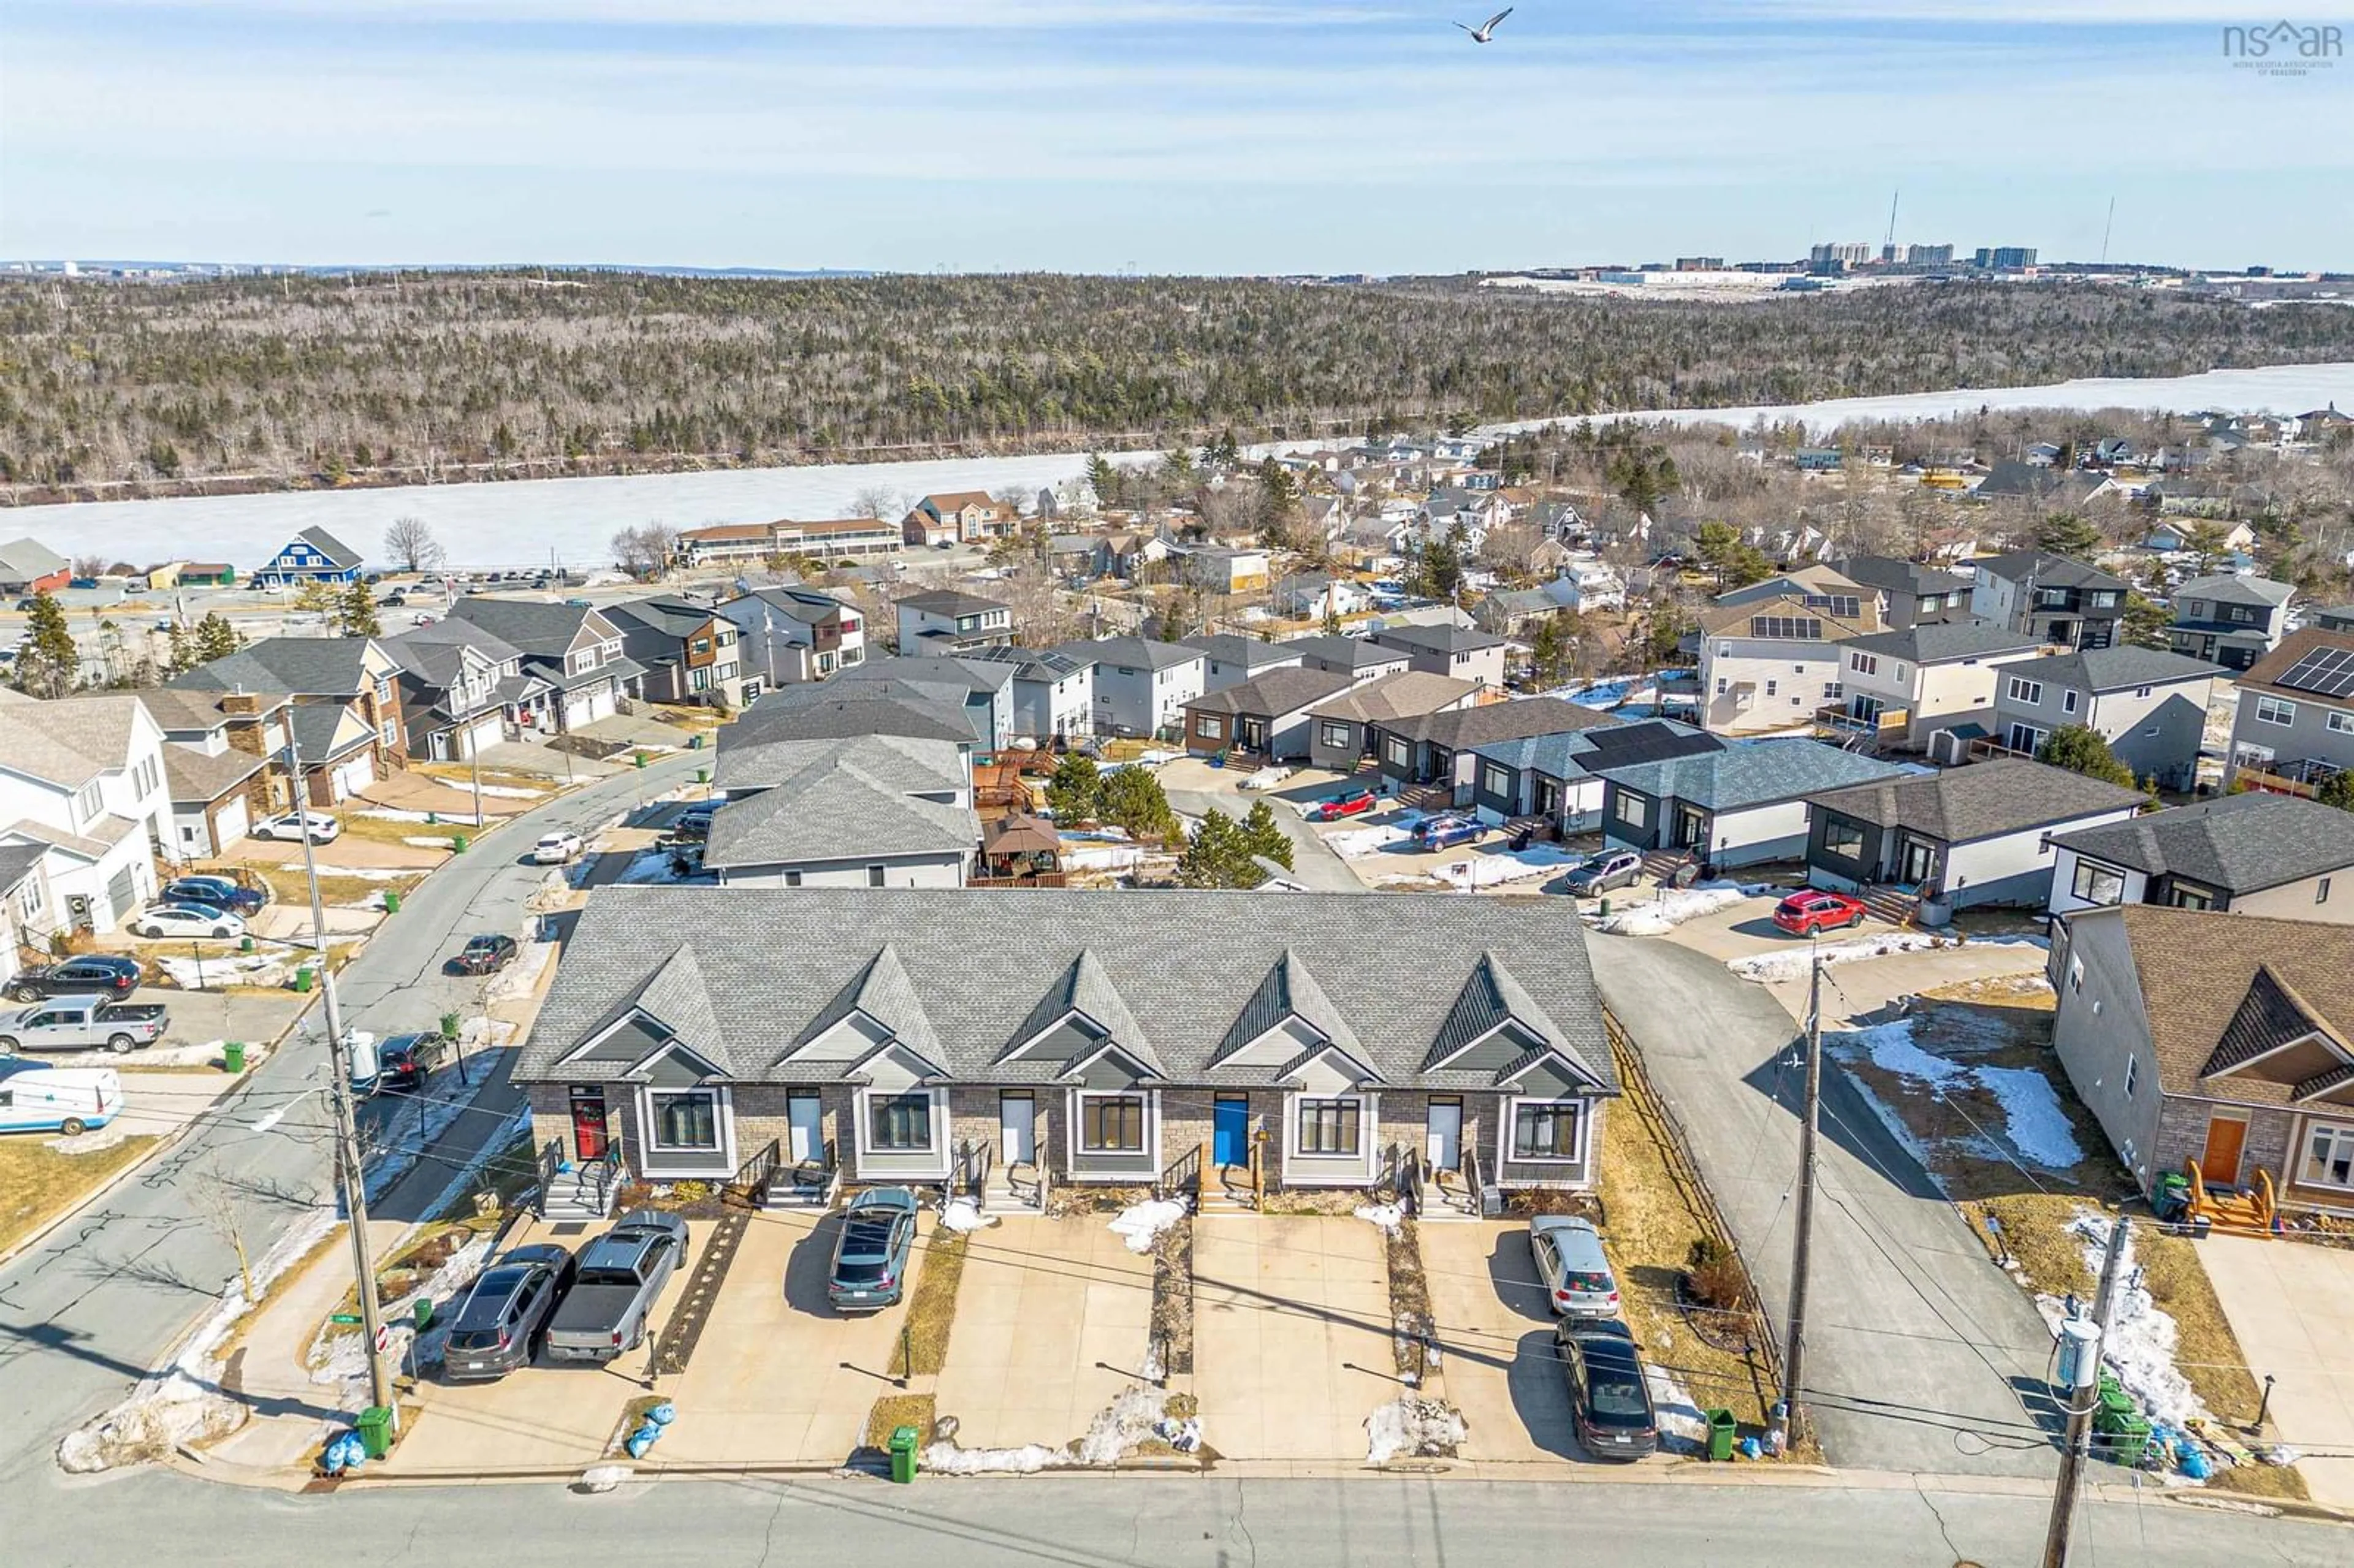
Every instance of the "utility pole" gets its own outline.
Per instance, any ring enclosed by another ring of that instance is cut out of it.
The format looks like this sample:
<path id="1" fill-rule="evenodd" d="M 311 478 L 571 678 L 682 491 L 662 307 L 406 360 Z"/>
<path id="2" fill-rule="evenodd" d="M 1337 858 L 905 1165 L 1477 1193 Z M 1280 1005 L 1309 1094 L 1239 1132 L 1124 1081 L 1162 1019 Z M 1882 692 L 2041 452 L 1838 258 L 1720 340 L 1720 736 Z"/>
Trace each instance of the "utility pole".
<path id="1" fill-rule="evenodd" d="M 1805 1359 L 1805 1330 L 1816 1181 L 1821 1078 L 1821 963 L 1819 938 L 1811 959 L 1810 996 L 1807 1021 L 1801 1153 L 1787 1328 L 1785 1338 L 1785 1376 L 1783 1400 L 1788 1440 L 1796 1442 L 1807 1425 L 1801 1398 Z"/>
<path id="2" fill-rule="evenodd" d="M 479 736 L 469 729 L 468 746 L 470 760 L 473 800 L 474 824 L 479 834 L 484 822 L 479 756 L 480 750 Z"/>
<path id="3" fill-rule="evenodd" d="M 2070 1388 L 2066 1435 L 2041 1563 L 2044 1568 L 2064 1568 L 2082 1471 L 2085 1463 L 2093 1414 L 2097 1404 L 2098 1371 L 2115 1287 L 2126 1249 L 2129 1223 L 2121 1212 L 2113 1218 L 2092 1316 L 2095 1336 L 2088 1351 L 2093 1360 L 2089 1376 L 2080 1375 L 2077 1385 Z"/>
<path id="4" fill-rule="evenodd" d="M 371 1404 L 393 1411 L 392 1428 L 397 1431 L 398 1420 L 381 1343 L 383 1330 L 376 1296 L 365 1183 L 353 1103 L 351 1067 L 329 951 L 298 743 L 290 729 L 286 752 L 293 781 L 293 792 L 313 923 L 313 937 L 329 1048 L 329 1097 L 334 1122 L 337 1175 L 350 1230 L 359 1314 L 367 1353 Z"/>

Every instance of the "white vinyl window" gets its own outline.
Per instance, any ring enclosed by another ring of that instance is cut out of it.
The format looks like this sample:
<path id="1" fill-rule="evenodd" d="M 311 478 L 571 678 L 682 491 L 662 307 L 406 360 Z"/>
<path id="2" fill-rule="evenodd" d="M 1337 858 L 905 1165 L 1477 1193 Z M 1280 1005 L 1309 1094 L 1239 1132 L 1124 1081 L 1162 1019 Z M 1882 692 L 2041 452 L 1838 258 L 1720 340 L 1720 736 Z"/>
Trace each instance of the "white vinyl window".
<path id="1" fill-rule="evenodd" d="M 2269 695 L 2259 694 L 2255 703 L 2254 716 L 2258 722 L 2285 726 L 2295 725 L 2297 707 L 2295 703 Z"/>
<path id="2" fill-rule="evenodd" d="M 2089 860 L 2078 860 L 2071 891 L 2076 898 L 2099 906 L 2115 906 L 2122 903 L 2125 885 L 2123 874 L 2115 868 Z"/>
<path id="3" fill-rule="evenodd" d="M 2354 1125 L 2316 1124 L 2310 1128 L 2297 1180 L 2304 1184 L 2354 1189 Z"/>
<path id="4" fill-rule="evenodd" d="M 2042 687 L 2041 683 L 2013 677 L 2008 681 L 2007 694 L 2009 700 L 2031 705 L 2040 705 L 2042 698 Z"/>
<path id="5" fill-rule="evenodd" d="M 1849 657 L 1850 668 L 1860 674 L 1877 674 L 1878 662 L 1877 656 L 1852 652 Z"/>
<path id="6" fill-rule="evenodd" d="M 2326 724 L 2328 731 L 2339 734 L 2354 734 L 2354 713 L 2343 711 L 2332 711 L 2327 714 Z"/>
<path id="7" fill-rule="evenodd" d="M 1196 715 L 1196 726 L 1198 734 L 1204 739 L 1218 739 L 1223 737 L 1225 732 L 1222 718 L 1208 715 Z"/>
<path id="8" fill-rule="evenodd" d="M 2077 711 L 2079 694 L 2072 689 L 2062 693 L 2062 703 L 2063 712 L 2072 715 Z"/>

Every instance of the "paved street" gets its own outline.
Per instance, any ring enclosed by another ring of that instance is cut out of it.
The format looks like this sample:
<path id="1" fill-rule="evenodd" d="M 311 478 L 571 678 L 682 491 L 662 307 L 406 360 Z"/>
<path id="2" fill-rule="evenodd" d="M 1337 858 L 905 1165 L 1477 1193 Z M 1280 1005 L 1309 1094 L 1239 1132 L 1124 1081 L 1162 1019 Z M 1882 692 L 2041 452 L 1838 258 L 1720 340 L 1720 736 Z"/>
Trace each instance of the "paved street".
<path id="1" fill-rule="evenodd" d="M 188 1191 L 200 1182 L 224 1182 L 233 1193 L 249 1248 L 258 1256 L 286 1226 L 330 1192 L 327 1109 L 316 1091 L 326 1055 L 318 1030 L 293 1036 L 178 1146 L 37 1247 L 0 1270 L 0 1404 L 10 1415 L 0 1434 L 0 1487 L 38 1476 L 44 1496 L 57 1481 L 49 1456 L 59 1436 L 114 1399 L 163 1356 L 198 1314 L 213 1306 L 237 1266 L 227 1239 L 189 1219 Z M 546 869 L 519 863 L 534 835 L 552 826 L 590 830 L 643 797 L 691 779 L 695 758 L 685 753 L 552 801 L 450 863 L 422 885 L 345 972 L 341 993 L 350 1024 L 382 1034 L 433 1025 L 445 1010 L 474 1011 L 478 983 L 443 977 L 439 968 L 456 944 L 472 931 L 520 928 L 525 900 L 541 885 Z M 436 1153 L 455 1157 L 469 1129 L 477 1142 L 498 1127 L 514 1097 L 496 1084 L 474 1113 L 461 1118 Z M 406 1183 L 430 1196 L 448 1180 L 447 1165 L 428 1160 Z M 86 1545 L 19 1558 L 13 1544 L 3 1555 L 24 1562 L 91 1561 Z M 398 1213 L 419 1200 L 396 1187 L 387 1206 Z M 10 1530 L 22 1521 L 12 1503 Z"/>
<path id="2" fill-rule="evenodd" d="M 1991 1264 L 1959 1216 L 1867 1107 L 1844 1073 L 1826 1065 L 1808 1383 L 1826 1455 L 1836 1465 L 1951 1474 L 2044 1476 L 2056 1466 L 2053 1451 L 2029 1411 L 2041 1391 L 2052 1340 L 2023 1293 Z M 1735 979 L 1719 959 L 1668 941 L 1593 936 L 1588 944 L 1606 1000 L 1640 1046 L 1650 1075 L 1696 1144 L 1691 1152 L 1715 1192 L 1777 1324 L 1787 1316 L 1803 1074 L 1791 1053 L 1797 1025 L 1766 989 Z"/>
<path id="3" fill-rule="evenodd" d="M 578 1562 L 586 1545 L 599 1561 L 741 1568 L 806 1562 L 954 1563 L 960 1568 L 1221 1568 L 1500 1563 L 1553 1558 L 1649 1568 L 1818 1568 L 1829 1563 L 1882 1568 L 1951 1568 L 1957 1561 L 2007 1566 L 2037 1561 L 2047 1516 L 2041 1496 L 1916 1489 L 1901 1481 L 1871 1489 L 1612 1482 L 1578 1485 L 1462 1482 L 1406 1477 L 1310 1480 L 1099 1477 L 933 1481 L 907 1489 L 871 1480 L 675 1480 L 597 1498 L 554 1486 L 361 1490 L 325 1499 L 258 1493 L 152 1470 L 69 1491 L 53 1479 L 10 1499 L 9 1557 L 48 1568 L 104 1568 L 153 1557 L 160 1520 L 180 1541 L 235 1541 L 239 1568 L 314 1568 L 321 1563 L 363 1560 L 380 1568 L 492 1563 L 535 1565 Z M 2208 1568 L 2261 1561 L 2291 1568 L 2339 1568 L 2349 1539 L 2341 1527 L 2209 1511 L 2127 1496 L 2083 1509 L 2077 1561 L 2151 1568 Z"/>

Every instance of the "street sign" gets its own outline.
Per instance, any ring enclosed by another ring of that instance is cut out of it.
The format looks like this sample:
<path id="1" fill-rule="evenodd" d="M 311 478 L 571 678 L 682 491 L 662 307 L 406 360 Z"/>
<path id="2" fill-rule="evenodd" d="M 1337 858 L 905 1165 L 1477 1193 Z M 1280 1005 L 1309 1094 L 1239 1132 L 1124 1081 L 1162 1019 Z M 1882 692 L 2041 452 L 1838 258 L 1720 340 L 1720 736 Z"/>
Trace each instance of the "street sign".
<path id="1" fill-rule="evenodd" d="M 379 1354 L 388 1351 L 391 1339 L 391 1327 L 387 1324 L 381 1324 L 377 1329 L 375 1340 L 375 1349 Z"/>
<path id="2" fill-rule="evenodd" d="M 330 1322 L 339 1325 L 357 1325 L 363 1320 L 358 1313 L 337 1312 L 331 1315 Z"/>

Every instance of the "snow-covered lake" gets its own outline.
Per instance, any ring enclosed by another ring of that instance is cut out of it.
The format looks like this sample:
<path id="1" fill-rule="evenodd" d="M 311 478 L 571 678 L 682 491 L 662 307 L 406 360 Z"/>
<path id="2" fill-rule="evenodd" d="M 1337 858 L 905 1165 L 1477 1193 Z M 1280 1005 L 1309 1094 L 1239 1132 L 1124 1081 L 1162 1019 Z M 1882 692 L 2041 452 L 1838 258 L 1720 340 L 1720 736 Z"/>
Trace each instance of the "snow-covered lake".
<path id="1" fill-rule="evenodd" d="M 810 466 L 705 472 L 60 504 L 14 508 L 0 516 L 0 535 L 31 535 L 67 555 L 99 554 L 142 562 L 178 559 L 227 560 L 249 570 L 304 526 L 323 526 L 362 552 L 376 554 L 387 524 L 406 514 L 424 518 L 460 566 L 515 567 L 545 564 L 551 555 L 576 567 L 606 563 L 615 532 L 657 521 L 680 528 L 790 517 L 815 519 L 847 515 L 858 493 L 878 485 L 911 497 L 936 491 L 1036 489 L 1076 480 L 1085 471 L 1085 452 L 998 458 Z M 2081 380 L 2043 387 L 1960 390 L 1777 407 L 1636 411 L 1610 417 L 1748 425 L 1762 417 L 1829 429 L 1847 420 L 1923 418 L 1991 408 L 2144 408 L 2295 413 L 2333 403 L 2354 410 L 2354 363 L 2220 371 L 2179 378 Z M 1482 427 L 1486 434 L 1533 428 L 1543 420 Z M 1142 461 L 1150 452 L 1110 453 L 1116 460 Z"/>

